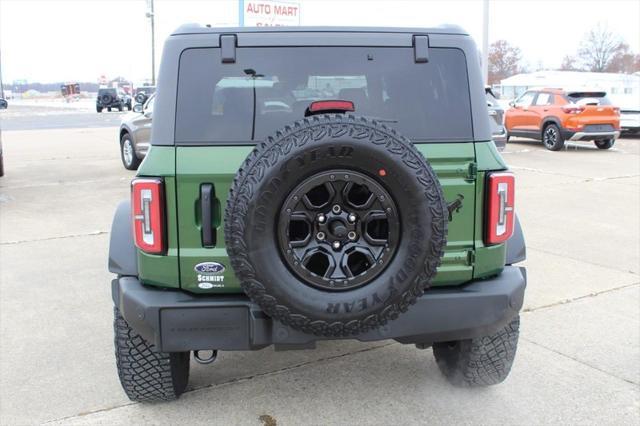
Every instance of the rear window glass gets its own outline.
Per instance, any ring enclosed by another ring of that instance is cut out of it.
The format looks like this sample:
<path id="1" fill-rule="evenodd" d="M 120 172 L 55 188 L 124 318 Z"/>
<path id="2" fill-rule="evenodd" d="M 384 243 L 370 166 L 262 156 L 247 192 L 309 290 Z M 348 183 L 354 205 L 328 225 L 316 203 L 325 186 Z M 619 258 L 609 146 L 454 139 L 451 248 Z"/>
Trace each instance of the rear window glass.
<path id="1" fill-rule="evenodd" d="M 569 93 L 567 97 L 569 102 L 574 103 L 580 105 L 611 105 L 611 102 L 604 92 L 577 92 L 575 93 Z"/>
<path id="2" fill-rule="evenodd" d="M 457 49 L 430 49 L 429 63 L 415 63 L 413 48 L 319 47 L 279 47 L 275 48 L 237 48 L 235 64 L 221 63 L 219 48 L 186 49 L 180 59 L 175 139 L 179 143 L 251 142 L 261 140 L 283 126 L 303 118 L 310 103 L 319 100 L 349 100 L 355 103 L 355 114 L 381 119 L 415 141 L 457 141 L 472 140 L 471 110 L 465 58 L 463 52 Z"/>
<path id="3" fill-rule="evenodd" d="M 114 88 L 110 88 L 106 89 L 99 89 L 99 94 L 116 94 L 116 89 Z"/>

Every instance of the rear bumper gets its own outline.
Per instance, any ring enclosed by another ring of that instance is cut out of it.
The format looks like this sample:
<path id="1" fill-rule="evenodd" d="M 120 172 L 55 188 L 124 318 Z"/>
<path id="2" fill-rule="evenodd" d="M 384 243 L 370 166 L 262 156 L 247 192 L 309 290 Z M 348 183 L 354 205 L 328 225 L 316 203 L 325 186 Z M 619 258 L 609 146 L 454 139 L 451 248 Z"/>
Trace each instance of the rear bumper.
<path id="1" fill-rule="evenodd" d="M 112 281 L 112 293 L 113 301 L 132 328 L 160 351 L 169 352 L 210 349 L 229 350 L 246 350 L 259 349 L 273 344 L 279 349 L 296 349 L 313 347 L 316 341 L 328 338 L 306 334 L 274 321 L 262 312 L 260 308 L 243 295 L 198 296 L 175 290 L 164 290 L 142 286 L 136 277 L 120 277 Z M 492 279 L 474 282 L 464 286 L 428 290 L 408 311 L 386 325 L 352 338 L 362 341 L 372 341 L 394 339 L 403 343 L 430 344 L 434 342 L 466 339 L 491 334 L 508 323 L 521 310 L 526 284 L 526 269 L 507 265 L 500 275 Z"/>
<path id="2" fill-rule="evenodd" d="M 128 103 L 120 100 L 115 100 L 109 103 L 105 103 L 101 101 L 97 101 L 96 104 L 97 107 L 104 107 L 102 108 L 111 107 L 116 107 L 121 105 L 125 105 Z"/>
<path id="3" fill-rule="evenodd" d="M 620 136 L 620 131 L 609 131 L 605 132 L 576 132 L 571 135 L 567 140 L 576 141 L 592 140 L 609 139 L 616 139 Z"/>

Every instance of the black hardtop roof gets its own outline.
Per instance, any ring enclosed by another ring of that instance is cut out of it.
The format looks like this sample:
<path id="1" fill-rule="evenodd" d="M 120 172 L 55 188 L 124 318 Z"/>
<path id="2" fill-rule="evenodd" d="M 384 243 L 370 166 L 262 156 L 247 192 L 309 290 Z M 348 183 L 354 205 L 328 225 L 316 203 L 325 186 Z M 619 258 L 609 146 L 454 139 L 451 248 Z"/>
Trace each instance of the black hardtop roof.
<path id="1" fill-rule="evenodd" d="M 369 27 L 309 26 L 250 27 L 214 27 L 191 23 L 182 25 L 175 30 L 171 35 L 206 34 L 252 33 L 293 33 L 297 32 L 312 33 L 372 33 L 439 34 L 468 35 L 468 32 L 458 25 L 444 25 L 428 28 L 379 27 Z"/>

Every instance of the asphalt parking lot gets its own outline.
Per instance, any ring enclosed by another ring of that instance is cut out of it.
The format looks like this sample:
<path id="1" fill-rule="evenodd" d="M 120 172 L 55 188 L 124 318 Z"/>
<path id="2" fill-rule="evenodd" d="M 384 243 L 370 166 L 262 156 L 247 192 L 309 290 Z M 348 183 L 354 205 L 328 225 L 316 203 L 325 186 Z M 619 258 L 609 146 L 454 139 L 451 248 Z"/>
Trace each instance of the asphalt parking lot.
<path id="1" fill-rule="evenodd" d="M 518 354 L 510 377 L 501 385 L 485 389 L 459 389 L 450 386 L 439 373 L 431 351 L 389 342 L 366 344 L 351 341 L 321 343 L 315 351 L 274 352 L 271 348 L 256 352 L 225 352 L 209 367 L 193 363 L 189 389 L 177 402 L 150 405 L 129 402 L 119 385 L 113 353 L 111 277 L 106 268 L 110 224 L 117 201 L 127 197 L 132 174 L 120 165 L 116 127 L 19 130 L 6 117 L 1 123 L 6 175 L 0 182 L 0 424 L 173 424 L 187 422 L 195 424 L 490 424 L 639 424 L 640 412 L 640 139 L 620 139 L 611 151 L 600 151 L 590 144 L 571 144 L 562 152 L 547 152 L 540 144 L 522 141 L 509 143 L 504 156 L 517 175 L 517 208 L 528 244 L 528 283 Z"/>

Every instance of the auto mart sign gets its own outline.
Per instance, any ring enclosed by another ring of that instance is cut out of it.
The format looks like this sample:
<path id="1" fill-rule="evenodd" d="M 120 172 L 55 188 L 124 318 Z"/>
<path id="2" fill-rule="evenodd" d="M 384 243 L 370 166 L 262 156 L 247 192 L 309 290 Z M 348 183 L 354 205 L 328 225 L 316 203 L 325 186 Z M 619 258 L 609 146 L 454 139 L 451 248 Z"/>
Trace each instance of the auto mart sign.
<path id="1" fill-rule="evenodd" d="M 263 26 L 295 26 L 300 25 L 300 4 L 295 2 L 274 1 L 270 0 L 252 1 L 246 1 L 240 0 L 241 14 L 241 25 L 262 27 Z"/>

